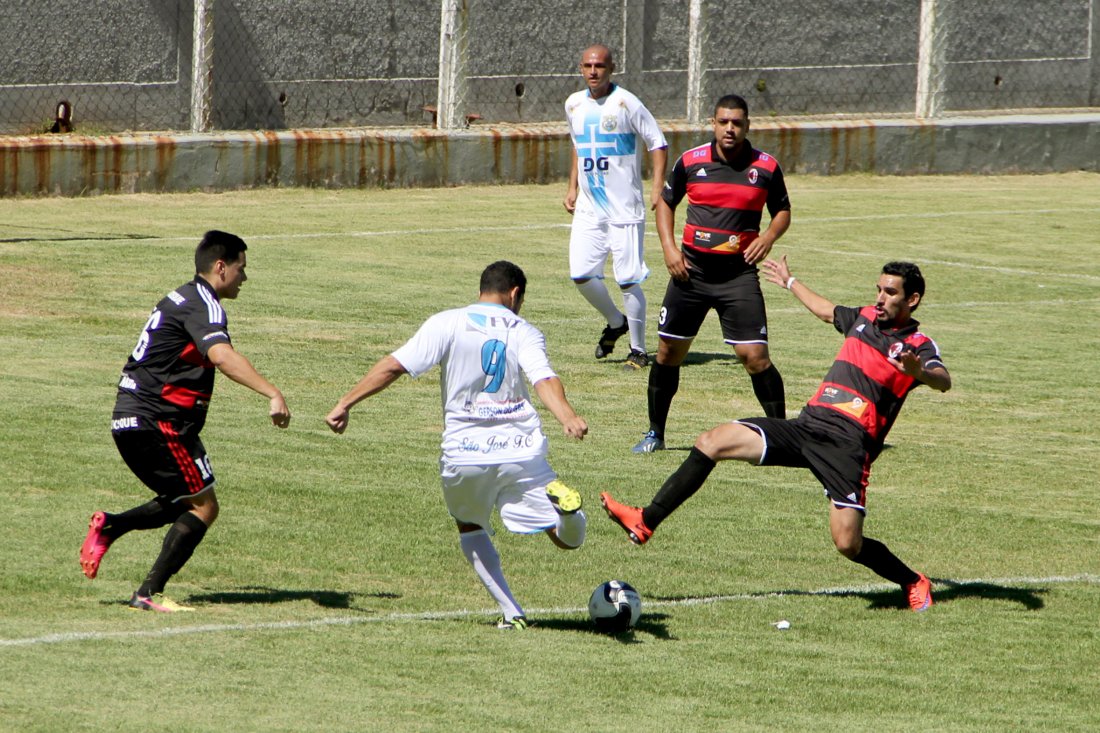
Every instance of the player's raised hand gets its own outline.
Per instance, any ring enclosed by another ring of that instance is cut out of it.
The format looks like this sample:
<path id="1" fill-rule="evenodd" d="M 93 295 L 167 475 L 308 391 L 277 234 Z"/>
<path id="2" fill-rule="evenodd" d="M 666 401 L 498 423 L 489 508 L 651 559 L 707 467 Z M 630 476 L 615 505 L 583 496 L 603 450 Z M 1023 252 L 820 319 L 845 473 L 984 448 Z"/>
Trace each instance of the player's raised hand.
<path id="1" fill-rule="evenodd" d="M 765 276 L 766 280 L 782 287 L 786 288 L 791 275 L 787 261 L 787 255 L 784 254 L 779 260 L 768 259 L 761 263 Z"/>

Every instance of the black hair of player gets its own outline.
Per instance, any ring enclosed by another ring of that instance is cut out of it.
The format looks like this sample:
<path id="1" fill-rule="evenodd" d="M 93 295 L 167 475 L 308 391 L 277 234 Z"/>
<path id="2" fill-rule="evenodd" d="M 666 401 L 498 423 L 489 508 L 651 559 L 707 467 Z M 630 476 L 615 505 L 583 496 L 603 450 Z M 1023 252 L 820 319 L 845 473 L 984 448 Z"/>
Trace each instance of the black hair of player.
<path id="1" fill-rule="evenodd" d="M 718 109 L 739 109 L 743 111 L 748 118 L 749 114 L 749 109 L 747 101 L 739 95 L 733 94 L 729 94 L 720 98 L 716 103 L 714 109 L 714 115 L 717 116 Z"/>
<path id="2" fill-rule="evenodd" d="M 487 266 L 480 276 L 480 293 L 492 293 L 507 294 L 515 287 L 519 287 L 519 297 L 524 297 L 527 281 L 525 274 L 520 267 L 508 261 L 500 260 Z"/>
<path id="3" fill-rule="evenodd" d="M 885 264 L 882 269 L 883 274 L 900 277 L 902 281 L 903 291 L 906 297 L 914 293 L 920 294 L 922 300 L 925 290 L 925 281 L 919 267 L 913 263 L 902 261 L 893 261 Z M 916 310 L 916 306 L 911 310 Z"/>
<path id="4" fill-rule="evenodd" d="M 247 251 L 247 245 L 240 237 L 223 231 L 211 230 L 205 233 L 195 252 L 195 261 L 196 273 L 201 274 L 210 272 L 216 262 L 220 260 L 230 263 L 238 261 L 242 252 Z"/>

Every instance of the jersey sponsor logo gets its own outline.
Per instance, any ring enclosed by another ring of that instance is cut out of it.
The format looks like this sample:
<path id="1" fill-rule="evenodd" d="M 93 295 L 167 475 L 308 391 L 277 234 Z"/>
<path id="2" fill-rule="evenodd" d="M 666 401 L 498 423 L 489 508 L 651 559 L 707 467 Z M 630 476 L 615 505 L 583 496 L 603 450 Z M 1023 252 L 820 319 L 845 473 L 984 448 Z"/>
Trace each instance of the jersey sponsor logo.
<path id="1" fill-rule="evenodd" d="M 118 386 L 122 389 L 131 390 L 136 390 L 139 386 L 136 381 L 127 375 L 123 374 L 120 379 Z"/>
<path id="2" fill-rule="evenodd" d="M 820 397 L 821 402 L 850 415 L 858 420 L 862 418 L 870 403 L 856 395 L 834 387 L 823 387 Z"/>
<path id="3" fill-rule="evenodd" d="M 696 175 L 698 177 L 707 177 L 707 173 L 705 168 L 700 168 Z"/>
<path id="4" fill-rule="evenodd" d="M 709 153 L 709 146 L 705 146 L 689 151 L 690 158 L 698 158 L 707 156 Z"/>
<path id="5" fill-rule="evenodd" d="M 183 304 L 186 300 L 183 296 L 176 291 L 171 291 L 166 296 L 171 300 L 177 305 Z"/>
<path id="6" fill-rule="evenodd" d="M 758 182 L 759 178 L 759 174 L 758 170 L 754 168 L 750 168 L 747 176 L 749 183 L 754 185 Z"/>
<path id="7" fill-rule="evenodd" d="M 468 313 L 467 329 L 472 331 L 483 332 L 492 329 L 512 329 L 518 327 L 522 321 L 520 318 L 503 316 L 487 315 L 479 313 Z"/>
<path id="8" fill-rule="evenodd" d="M 122 418 L 112 419 L 111 424 L 112 431 L 117 431 L 135 429 L 139 428 L 138 419 L 136 416 L 128 416 Z"/>

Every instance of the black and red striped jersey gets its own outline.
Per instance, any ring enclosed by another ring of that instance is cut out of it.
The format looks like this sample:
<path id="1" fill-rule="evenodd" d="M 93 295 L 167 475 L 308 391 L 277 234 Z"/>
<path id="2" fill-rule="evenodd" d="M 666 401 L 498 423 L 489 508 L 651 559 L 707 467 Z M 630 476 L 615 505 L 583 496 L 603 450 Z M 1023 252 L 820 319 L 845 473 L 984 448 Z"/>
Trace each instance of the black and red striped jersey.
<path id="1" fill-rule="evenodd" d="M 123 369 L 119 383 L 114 414 L 114 427 L 128 429 L 153 428 L 153 420 L 177 420 L 189 422 L 197 431 L 203 425 L 214 385 L 215 367 L 207 358 L 208 350 L 216 343 L 230 343 L 226 314 L 214 289 L 200 276 L 168 293 L 153 309 Z M 119 420 L 138 418 L 121 426 Z M 148 426 L 141 424 L 142 417 L 151 421 Z"/>
<path id="2" fill-rule="evenodd" d="M 774 157 L 753 148 L 747 139 L 734 160 L 727 162 L 718 156 L 714 140 L 709 143 L 686 151 L 677 161 L 668 176 L 662 194 L 664 201 L 674 209 L 686 195 L 689 204 L 682 239 L 685 254 L 691 263 L 694 253 L 734 255 L 743 263 L 741 253 L 759 234 L 764 206 L 772 216 L 791 207 L 781 168 Z"/>
<path id="3" fill-rule="evenodd" d="M 874 306 L 856 308 L 835 306 L 833 325 L 846 337 L 832 366 L 817 391 L 804 410 L 807 415 L 847 427 L 846 432 L 860 436 L 872 460 L 877 456 L 908 394 L 922 383 L 896 369 L 886 357 L 895 358 L 904 351 L 914 351 L 925 368 L 933 366 L 945 368 L 936 343 L 919 331 L 919 323 L 913 319 L 900 328 L 880 328 L 876 321 Z"/>

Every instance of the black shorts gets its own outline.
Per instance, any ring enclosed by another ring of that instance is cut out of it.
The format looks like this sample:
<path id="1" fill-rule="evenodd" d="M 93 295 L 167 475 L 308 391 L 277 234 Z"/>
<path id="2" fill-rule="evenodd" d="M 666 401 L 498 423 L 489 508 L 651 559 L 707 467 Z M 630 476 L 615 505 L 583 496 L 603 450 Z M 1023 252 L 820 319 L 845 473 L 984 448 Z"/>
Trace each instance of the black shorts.
<path id="1" fill-rule="evenodd" d="M 215 480 L 208 455 L 196 431 L 189 430 L 187 426 L 161 421 L 150 424 L 156 429 L 117 429 L 111 431 L 118 451 L 129 468 L 142 482 L 159 496 L 168 498 L 173 501 L 194 496 L 214 486 Z"/>
<path id="2" fill-rule="evenodd" d="M 807 421 L 801 416 L 792 420 L 761 417 L 736 420 L 755 429 L 764 437 L 765 449 L 760 465 L 808 468 L 824 487 L 826 497 L 836 506 L 854 508 L 865 514 L 866 493 L 872 459 L 861 443 L 850 436 L 819 421 Z"/>
<path id="3" fill-rule="evenodd" d="M 747 343 L 767 344 L 767 317 L 757 269 L 751 268 L 725 280 L 713 281 L 693 273 L 688 281 L 669 280 L 659 316 L 658 336 L 676 340 L 695 339 L 708 312 L 713 308 L 719 316 L 723 337 L 726 343 L 732 345 Z"/>

